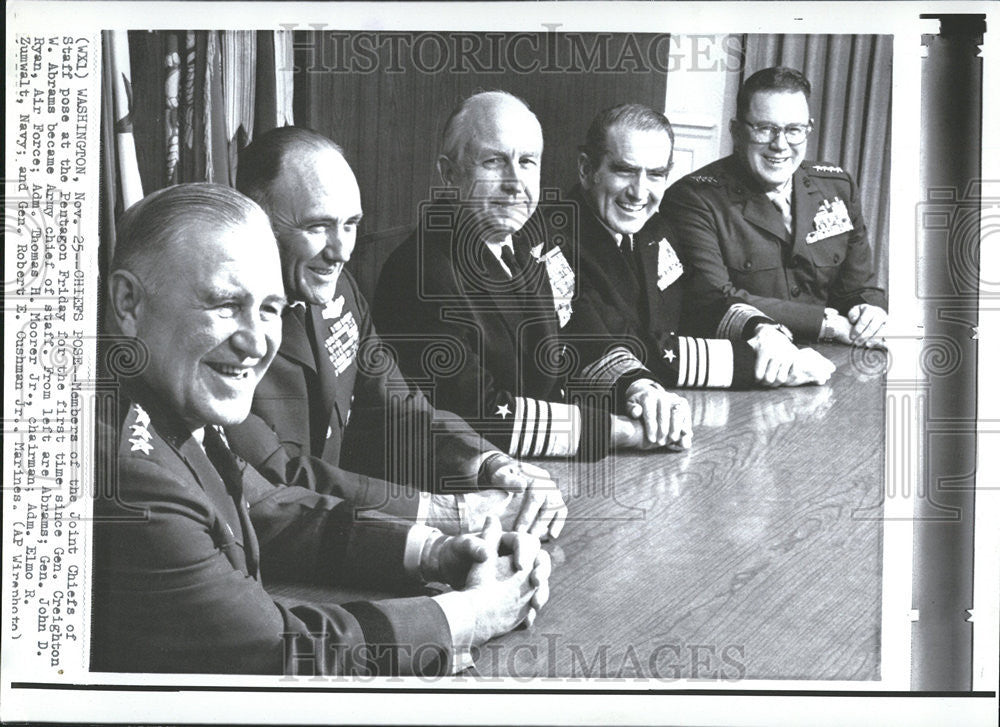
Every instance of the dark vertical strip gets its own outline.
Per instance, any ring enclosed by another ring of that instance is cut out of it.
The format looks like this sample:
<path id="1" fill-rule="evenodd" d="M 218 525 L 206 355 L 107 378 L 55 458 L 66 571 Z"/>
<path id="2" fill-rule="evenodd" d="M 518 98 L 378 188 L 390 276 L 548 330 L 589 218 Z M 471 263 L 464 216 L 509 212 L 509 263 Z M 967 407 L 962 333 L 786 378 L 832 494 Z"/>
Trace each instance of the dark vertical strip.
<path id="1" fill-rule="evenodd" d="M 974 480 L 963 476 L 975 463 L 976 375 L 976 342 L 970 337 L 978 320 L 978 200 L 969 199 L 972 183 L 980 177 L 979 146 L 982 126 L 982 68 L 978 50 L 985 28 L 983 15 L 933 15 L 941 20 L 939 36 L 923 36 L 927 51 L 921 74 L 921 186 L 927 197 L 918 212 L 918 245 L 925 264 L 918 285 L 924 308 L 925 338 L 920 362 L 930 384 L 923 480 L 915 506 L 913 599 L 920 618 L 913 626 L 913 687 L 922 690 L 970 690 L 972 685 L 972 626 L 967 620 L 967 610 L 973 606 Z"/>

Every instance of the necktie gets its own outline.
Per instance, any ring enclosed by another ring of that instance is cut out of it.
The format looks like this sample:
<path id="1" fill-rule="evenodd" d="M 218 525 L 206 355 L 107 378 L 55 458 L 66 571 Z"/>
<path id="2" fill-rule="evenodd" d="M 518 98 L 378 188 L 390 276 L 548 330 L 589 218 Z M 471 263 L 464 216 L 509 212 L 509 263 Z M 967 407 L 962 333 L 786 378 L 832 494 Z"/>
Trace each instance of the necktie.
<path id="1" fill-rule="evenodd" d="M 259 555 L 257 541 L 244 499 L 242 470 L 234 455 L 223 440 L 217 429 L 212 426 L 205 426 L 204 447 L 206 455 L 222 479 L 237 511 L 243 532 L 244 551 L 248 572 L 255 578 L 259 567 Z"/>
<path id="2" fill-rule="evenodd" d="M 523 267 L 520 261 L 517 259 L 511 246 L 503 245 L 501 251 L 501 259 L 510 271 L 512 278 L 517 278 L 523 271 Z"/>
<path id="3" fill-rule="evenodd" d="M 791 235 L 792 229 L 792 214 L 790 201 L 787 195 L 782 192 L 769 196 L 772 202 L 781 214 L 783 219 L 784 226 L 787 232 Z"/>
<path id="4" fill-rule="evenodd" d="M 634 248 L 634 240 L 632 234 L 623 235 L 619 248 L 620 252 L 624 259 L 629 270 L 636 281 L 640 279 L 638 262 L 637 258 L 637 254 Z"/>

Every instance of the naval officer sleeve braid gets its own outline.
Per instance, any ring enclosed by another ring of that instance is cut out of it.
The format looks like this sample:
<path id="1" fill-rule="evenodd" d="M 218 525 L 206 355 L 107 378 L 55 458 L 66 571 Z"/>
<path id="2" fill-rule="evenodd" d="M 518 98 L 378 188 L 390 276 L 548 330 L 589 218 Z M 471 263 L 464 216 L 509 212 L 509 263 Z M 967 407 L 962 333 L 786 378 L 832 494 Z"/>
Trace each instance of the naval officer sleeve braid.
<path id="1" fill-rule="evenodd" d="M 509 454 L 515 457 L 571 456 L 576 454 L 579 448 L 582 429 L 581 409 L 575 405 L 518 396 L 514 397 L 515 407 Z"/>

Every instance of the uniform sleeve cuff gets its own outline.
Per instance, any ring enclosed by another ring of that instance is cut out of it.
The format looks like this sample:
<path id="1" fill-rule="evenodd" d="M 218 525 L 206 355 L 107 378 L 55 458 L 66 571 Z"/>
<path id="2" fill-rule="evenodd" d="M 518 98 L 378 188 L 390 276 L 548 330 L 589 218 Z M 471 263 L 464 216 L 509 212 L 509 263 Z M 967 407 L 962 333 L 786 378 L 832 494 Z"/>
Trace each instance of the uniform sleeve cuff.
<path id="1" fill-rule="evenodd" d="M 677 342 L 678 387 L 715 388 L 727 388 L 732 386 L 734 377 L 734 362 L 733 345 L 729 340 L 700 338 L 680 336 Z"/>
<path id="2" fill-rule="evenodd" d="M 575 405 L 552 402 L 525 397 L 515 397 L 515 414 L 509 454 L 515 457 L 547 457 L 575 455 L 579 447 L 581 432 L 581 419 L 579 407 Z"/>
<path id="3" fill-rule="evenodd" d="M 728 308 L 719 323 L 716 332 L 716 337 L 734 342 L 744 341 L 744 332 L 751 323 L 767 322 L 771 320 L 755 307 L 746 303 L 735 303 Z"/>
<path id="4" fill-rule="evenodd" d="M 581 373 L 581 377 L 586 381 L 610 388 L 623 376 L 635 370 L 646 371 L 646 369 L 636 356 L 623 346 L 616 346 L 602 357 L 585 367 Z"/>
<path id="5" fill-rule="evenodd" d="M 455 674 L 474 665 L 471 652 L 472 642 L 475 625 L 475 616 L 468 608 L 459 592 L 452 591 L 434 596 L 433 599 L 443 611 L 450 630 L 452 642 L 451 673 Z"/>

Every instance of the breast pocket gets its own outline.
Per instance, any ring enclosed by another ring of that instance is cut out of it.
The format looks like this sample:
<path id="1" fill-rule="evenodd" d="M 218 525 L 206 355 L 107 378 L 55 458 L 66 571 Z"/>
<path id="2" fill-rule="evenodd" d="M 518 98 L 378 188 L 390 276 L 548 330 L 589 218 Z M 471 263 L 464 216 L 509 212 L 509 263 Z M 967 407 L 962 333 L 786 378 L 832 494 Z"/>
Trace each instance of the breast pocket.
<path id="1" fill-rule="evenodd" d="M 820 240 L 808 245 L 816 272 L 818 290 L 825 291 L 836 280 L 840 267 L 846 258 L 849 234 L 847 232 Z"/>
<path id="2" fill-rule="evenodd" d="M 775 296 L 780 295 L 779 284 L 783 280 L 781 250 L 778 244 L 764 243 L 758 245 L 727 251 L 726 260 L 731 282 L 738 288 L 744 289 L 753 294 Z"/>

